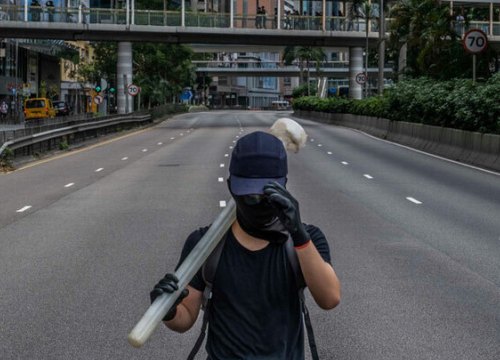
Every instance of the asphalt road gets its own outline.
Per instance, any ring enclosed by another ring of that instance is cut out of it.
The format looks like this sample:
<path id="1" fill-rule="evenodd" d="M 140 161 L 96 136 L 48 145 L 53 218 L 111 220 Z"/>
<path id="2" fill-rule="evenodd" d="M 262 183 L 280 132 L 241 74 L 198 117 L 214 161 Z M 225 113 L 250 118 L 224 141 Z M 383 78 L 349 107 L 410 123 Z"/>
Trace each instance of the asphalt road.
<path id="1" fill-rule="evenodd" d="M 161 326 L 141 350 L 130 347 L 126 336 L 149 305 L 149 290 L 166 272 L 174 269 L 185 238 L 193 229 L 210 223 L 220 211 L 220 202 L 230 199 L 225 182 L 231 147 L 239 136 L 257 129 L 265 129 L 285 113 L 259 112 L 213 112 L 178 116 L 154 128 L 50 159 L 0 177 L 0 360 L 23 359 L 185 359 L 198 335 L 198 326 L 186 334 L 176 334 Z M 439 159 L 347 129 L 301 120 L 309 136 L 308 145 L 297 154 L 289 154 L 289 189 L 300 202 L 303 221 L 320 226 L 329 239 L 334 266 L 342 282 L 342 302 L 337 308 L 327 313 L 308 300 L 321 359 L 385 360 L 390 359 L 500 359 L 500 176 Z"/>

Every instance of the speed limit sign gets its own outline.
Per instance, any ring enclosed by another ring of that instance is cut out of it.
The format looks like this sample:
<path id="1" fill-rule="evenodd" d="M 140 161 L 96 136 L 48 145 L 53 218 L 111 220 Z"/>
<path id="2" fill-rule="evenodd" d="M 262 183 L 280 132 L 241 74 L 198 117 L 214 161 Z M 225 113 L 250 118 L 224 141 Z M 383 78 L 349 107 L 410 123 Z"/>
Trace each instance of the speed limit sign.
<path id="1" fill-rule="evenodd" d="M 140 90 L 141 90 L 140 87 L 134 84 L 130 84 L 127 89 L 127 93 L 131 96 L 135 96 L 139 94 Z"/>
<path id="2" fill-rule="evenodd" d="M 482 30 L 476 29 L 472 29 L 467 32 L 464 36 L 463 41 L 463 45 L 466 51 L 473 54 L 481 53 L 486 49 L 488 45 L 488 41 L 487 36 Z"/>
<path id="3" fill-rule="evenodd" d="M 355 78 L 356 82 L 361 85 L 365 84 L 367 80 L 367 76 L 366 73 L 358 73 Z"/>

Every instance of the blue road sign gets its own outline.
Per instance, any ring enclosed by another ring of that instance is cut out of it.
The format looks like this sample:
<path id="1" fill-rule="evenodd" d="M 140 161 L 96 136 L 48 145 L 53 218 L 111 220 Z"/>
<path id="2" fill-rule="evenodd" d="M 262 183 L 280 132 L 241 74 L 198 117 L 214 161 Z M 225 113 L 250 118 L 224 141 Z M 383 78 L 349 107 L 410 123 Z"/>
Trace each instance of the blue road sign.
<path id="1" fill-rule="evenodd" d="M 188 90 L 184 90 L 181 95 L 181 100 L 186 101 L 188 101 L 192 99 L 193 95 L 193 93 L 192 92 Z"/>

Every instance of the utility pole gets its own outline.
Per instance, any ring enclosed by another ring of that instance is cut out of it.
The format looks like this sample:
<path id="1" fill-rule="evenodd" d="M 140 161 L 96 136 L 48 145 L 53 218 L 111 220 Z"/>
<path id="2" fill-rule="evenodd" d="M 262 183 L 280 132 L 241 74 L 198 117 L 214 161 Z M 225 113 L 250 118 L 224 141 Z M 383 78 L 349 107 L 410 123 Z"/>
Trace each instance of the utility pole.
<path id="1" fill-rule="evenodd" d="M 384 0 L 380 0 L 379 11 L 379 41 L 378 58 L 379 56 L 378 65 L 379 69 L 378 70 L 378 92 L 379 96 L 383 96 L 384 86 L 384 70 L 385 64 L 384 66 L 385 60 L 385 25 L 384 4 Z"/>

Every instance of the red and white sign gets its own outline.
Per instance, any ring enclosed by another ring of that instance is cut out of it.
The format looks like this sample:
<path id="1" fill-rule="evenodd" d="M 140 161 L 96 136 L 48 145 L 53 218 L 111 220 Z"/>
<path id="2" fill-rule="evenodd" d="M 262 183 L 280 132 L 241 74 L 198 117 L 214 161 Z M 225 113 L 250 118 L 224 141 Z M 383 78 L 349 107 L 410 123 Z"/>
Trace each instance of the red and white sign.
<path id="1" fill-rule="evenodd" d="M 470 53 L 475 54 L 483 52 L 487 48 L 488 44 L 488 39 L 486 34 L 482 30 L 476 29 L 472 29 L 467 32 L 464 36 L 463 41 L 463 45 L 466 51 Z"/>
<path id="2" fill-rule="evenodd" d="M 135 96 L 139 94 L 141 90 L 142 89 L 138 86 L 134 84 L 130 84 L 127 89 L 127 93 L 131 96 Z"/>
<path id="3" fill-rule="evenodd" d="M 367 80 L 367 76 L 366 73 L 358 73 L 355 78 L 356 82 L 361 85 L 365 84 Z"/>

